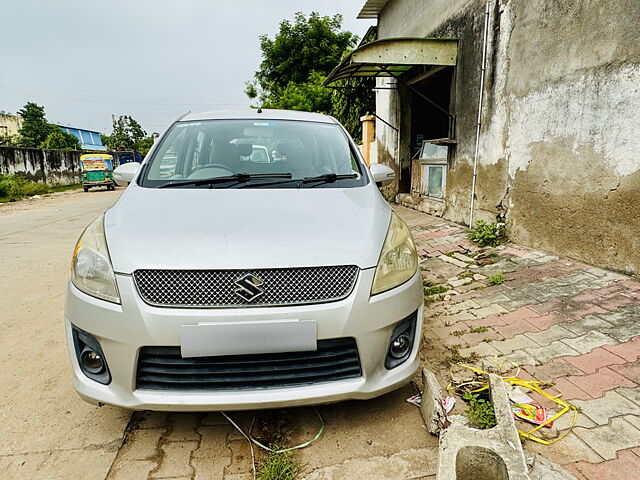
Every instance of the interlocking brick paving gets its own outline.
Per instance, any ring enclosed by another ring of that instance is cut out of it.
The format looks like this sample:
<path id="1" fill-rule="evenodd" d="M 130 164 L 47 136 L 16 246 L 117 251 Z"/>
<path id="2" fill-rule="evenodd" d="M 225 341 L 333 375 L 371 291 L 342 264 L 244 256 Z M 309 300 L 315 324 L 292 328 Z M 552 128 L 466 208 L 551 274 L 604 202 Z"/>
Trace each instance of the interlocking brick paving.
<path id="1" fill-rule="evenodd" d="M 424 279 L 445 285 L 449 290 L 444 296 L 429 299 L 425 313 L 425 334 L 431 347 L 456 345 L 463 356 L 478 355 L 477 367 L 486 362 L 499 366 L 506 358 L 518 365 L 519 377 L 552 382 L 549 392 L 576 404 L 581 412 L 572 432 L 560 441 L 549 446 L 526 442 L 525 449 L 542 454 L 566 467 L 579 479 L 604 480 L 637 478 L 640 467 L 640 282 L 636 279 L 569 259 L 511 244 L 490 248 L 481 248 L 465 238 L 464 229 L 428 215 L 397 207 L 398 214 L 411 217 L 410 227 L 415 236 Z M 571 418 L 566 414 L 554 427 L 562 432 L 572 427 Z M 503 279 L 501 284 L 495 285 L 489 280 L 501 272 Z M 536 399 L 547 407 L 554 407 L 549 401 L 541 397 Z"/>

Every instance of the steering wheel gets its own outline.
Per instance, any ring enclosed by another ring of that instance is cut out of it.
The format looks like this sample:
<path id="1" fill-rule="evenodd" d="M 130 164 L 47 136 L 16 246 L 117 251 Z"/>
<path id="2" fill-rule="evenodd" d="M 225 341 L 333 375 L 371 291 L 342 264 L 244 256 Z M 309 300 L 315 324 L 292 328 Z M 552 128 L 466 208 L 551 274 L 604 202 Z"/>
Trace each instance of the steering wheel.
<path id="1" fill-rule="evenodd" d="M 196 171 L 200 170 L 204 168 L 218 168 L 226 170 L 230 172 L 231 173 L 235 173 L 227 166 L 222 164 L 212 163 L 210 164 L 200 165 L 193 170 L 192 173 Z"/>

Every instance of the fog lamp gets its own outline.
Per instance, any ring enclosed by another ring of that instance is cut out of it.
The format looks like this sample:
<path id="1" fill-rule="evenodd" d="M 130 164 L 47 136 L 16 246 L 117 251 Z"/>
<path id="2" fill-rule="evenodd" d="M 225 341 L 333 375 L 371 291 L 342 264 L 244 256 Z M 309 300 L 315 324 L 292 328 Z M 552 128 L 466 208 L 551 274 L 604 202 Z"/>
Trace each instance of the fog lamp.
<path id="1" fill-rule="evenodd" d="M 104 369 L 104 362 L 100 354 L 97 352 L 88 348 L 85 348 L 81 355 L 81 359 L 82 365 L 84 369 L 91 373 L 96 374 L 101 373 Z"/>
<path id="2" fill-rule="evenodd" d="M 79 367 L 85 376 L 95 381 L 104 385 L 108 385 L 111 381 L 111 376 L 108 364 L 103 351 L 97 338 L 90 334 L 72 325 L 72 333 L 74 350 Z"/>
<path id="3" fill-rule="evenodd" d="M 388 370 L 396 367 L 408 360 L 410 358 L 416 339 L 416 327 L 418 310 L 396 324 L 392 331 L 390 336 L 384 365 Z"/>
<path id="4" fill-rule="evenodd" d="M 406 355 L 411 346 L 411 340 L 406 334 L 402 334 L 394 339 L 391 344 L 390 349 L 390 355 L 395 358 L 401 358 Z"/>

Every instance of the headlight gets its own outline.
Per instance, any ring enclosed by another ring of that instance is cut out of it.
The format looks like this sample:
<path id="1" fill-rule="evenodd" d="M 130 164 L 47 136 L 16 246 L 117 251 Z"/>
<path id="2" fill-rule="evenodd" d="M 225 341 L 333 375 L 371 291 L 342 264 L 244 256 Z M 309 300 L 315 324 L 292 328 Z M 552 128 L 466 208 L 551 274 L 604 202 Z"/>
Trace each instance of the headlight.
<path id="1" fill-rule="evenodd" d="M 418 263 L 416 250 L 414 242 L 410 232 L 405 223 L 394 213 L 392 213 L 391 221 L 375 274 L 371 294 L 374 295 L 386 291 L 402 284 L 409 280 L 416 272 Z"/>
<path id="2" fill-rule="evenodd" d="M 73 252 L 70 276 L 73 283 L 78 289 L 89 295 L 114 303 L 120 303 L 120 299 L 116 284 L 114 272 L 111 263 L 104 233 L 104 215 L 101 215 L 87 227 L 80 237 Z"/>

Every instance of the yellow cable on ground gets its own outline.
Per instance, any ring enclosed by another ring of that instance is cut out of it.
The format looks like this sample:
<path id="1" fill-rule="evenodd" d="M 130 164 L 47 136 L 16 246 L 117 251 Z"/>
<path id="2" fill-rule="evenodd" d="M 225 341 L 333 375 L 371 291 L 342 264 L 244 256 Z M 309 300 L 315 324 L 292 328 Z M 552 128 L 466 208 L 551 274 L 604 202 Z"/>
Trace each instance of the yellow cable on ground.
<path id="1" fill-rule="evenodd" d="M 549 394 L 543 390 L 539 385 L 545 382 L 533 380 L 527 380 L 521 379 L 516 376 L 506 378 L 501 377 L 505 383 L 512 385 L 520 386 L 536 392 L 563 407 L 560 412 L 528 431 L 518 430 L 520 436 L 545 445 L 550 445 L 560 440 L 569 434 L 577 421 L 578 408 L 566 402 L 559 398 L 562 394 L 555 396 Z M 572 422 L 568 430 L 557 438 L 550 440 L 546 440 L 534 435 L 534 432 L 555 421 L 570 410 L 574 411 Z M 465 364 L 457 364 L 479 374 L 488 375 L 487 371 Z M 472 391 L 474 393 L 488 389 L 489 385 L 487 385 Z"/>

